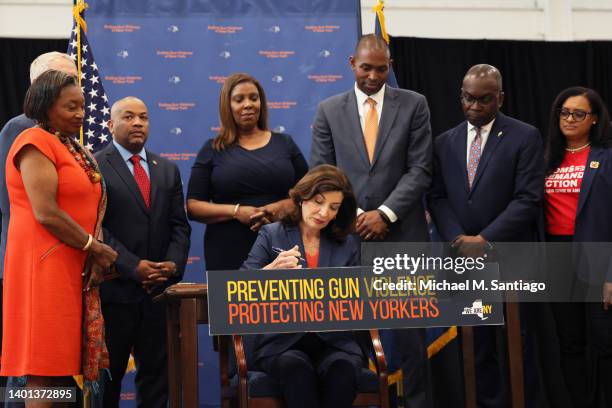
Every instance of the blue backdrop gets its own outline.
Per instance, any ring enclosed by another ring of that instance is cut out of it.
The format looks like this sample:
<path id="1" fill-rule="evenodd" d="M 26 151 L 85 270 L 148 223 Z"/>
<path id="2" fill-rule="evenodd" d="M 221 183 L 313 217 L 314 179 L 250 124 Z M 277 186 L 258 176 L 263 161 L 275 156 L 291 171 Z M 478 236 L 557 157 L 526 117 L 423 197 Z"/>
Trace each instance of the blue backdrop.
<path id="1" fill-rule="evenodd" d="M 235 72 L 247 72 L 259 79 L 268 96 L 271 128 L 292 135 L 307 158 L 310 148 L 311 124 L 318 101 L 350 88 L 353 82 L 348 60 L 360 32 L 359 0 L 227 0 L 221 1 L 199 0 L 132 0 L 128 2 L 105 0 L 92 0 L 85 16 L 88 27 L 88 37 L 110 103 L 130 94 L 145 100 L 149 109 L 151 126 L 148 148 L 177 163 L 186 187 L 192 163 L 197 152 L 207 139 L 214 137 L 218 129 L 218 97 L 223 79 Z M 219 406 L 219 395 L 217 356 L 213 351 L 206 327 L 200 327 L 200 406 Z M 204 280 L 203 243 L 203 226 L 193 223 L 192 245 L 185 281 L 200 282 Z M 124 379 L 122 407 L 135 406 L 132 373 Z"/>

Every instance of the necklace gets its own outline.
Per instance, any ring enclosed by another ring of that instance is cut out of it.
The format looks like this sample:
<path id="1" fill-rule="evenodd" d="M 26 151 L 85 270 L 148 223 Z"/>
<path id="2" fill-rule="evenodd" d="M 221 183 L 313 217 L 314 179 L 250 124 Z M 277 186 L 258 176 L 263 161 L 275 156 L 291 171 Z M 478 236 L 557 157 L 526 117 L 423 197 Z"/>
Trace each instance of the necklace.
<path id="1" fill-rule="evenodd" d="M 74 145 L 75 142 L 71 141 L 69 137 L 60 134 L 60 133 L 49 127 L 39 126 L 50 133 L 55 135 L 71 154 L 87 175 L 91 182 L 95 184 L 101 182 L 101 174 L 98 172 L 93 158 L 86 154 L 83 147 L 77 150 Z"/>
<path id="2" fill-rule="evenodd" d="M 590 141 L 585 144 L 585 145 L 575 148 L 570 148 L 566 147 L 565 150 L 571 153 L 575 153 L 580 151 L 590 146 L 591 144 L 591 142 Z"/>

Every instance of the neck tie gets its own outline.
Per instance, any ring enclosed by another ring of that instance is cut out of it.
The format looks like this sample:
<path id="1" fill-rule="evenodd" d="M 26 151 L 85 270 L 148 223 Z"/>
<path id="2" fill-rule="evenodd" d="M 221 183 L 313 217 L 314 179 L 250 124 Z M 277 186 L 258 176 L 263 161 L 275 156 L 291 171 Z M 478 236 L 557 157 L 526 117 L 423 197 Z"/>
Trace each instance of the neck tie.
<path id="1" fill-rule="evenodd" d="M 376 110 L 376 101 L 371 98 L 369 98 L 365 101 L 371 106 L 366 114 L 365 121 L 364 138 L 370 164 L 373 160 L 374 152 L 378 129 L 378 114 Z"/>
<path id="2" fill-rule="evenodd" d="M 481 130 L 478 126 L 476 129 L 476 135 L 470 146 L 468 164 L 467 163 L 468 180 L 470 189 L 471 189 L 476 173 L 481 155 Z"/>
<path id="3" fill-rule="evenodd" d="M 134 167 L 134 177 L 137 184 L 140 190 L 147 208 L 150 208 L 150 181 L 144 169 L 140 163 L 141 157 L 138 155 L 133 155 L 129 160 L 133 163 Z"/>

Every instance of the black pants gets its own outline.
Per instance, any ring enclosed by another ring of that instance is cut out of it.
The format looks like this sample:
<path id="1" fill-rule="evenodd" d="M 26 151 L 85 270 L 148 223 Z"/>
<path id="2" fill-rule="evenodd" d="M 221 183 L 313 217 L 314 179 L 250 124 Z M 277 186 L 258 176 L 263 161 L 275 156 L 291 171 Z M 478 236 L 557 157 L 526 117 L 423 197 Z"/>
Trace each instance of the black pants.
<path id="1" fill-rule="evenodd" d="M 282 385 L 284 400 L 287 408 L 336 408 L 351 407 L 357 392 L 357 378 L 362 366 L 362 357 L 354 354 L 348 353 L 327 344 L 315 333 L 308 333 L 288 350 L 277 355 L 261 358 L 257 363 L 260 370 L 266 372 Z"/>
<path id="2" fill-rule="evenodd" d="M 104 408 L 118 407 L 121 389 L 121 383 L 124 375 L 130 354 L 133 350 L 137 370 L 135 379 L 137 395 L 137 406 L 144 408 L 166 407 L 168 398 L 168 378 L 167 359 L 165 305 L 152 302 L 150 297 L 146 296 L 143 300 L 137 303 L 122 304 L 118 303 L 103 303 L 102 307 L 105 323 L 106 341 L 110 357 L 110 367 L 111 379 L 104 384 Z"/>
<path id="3" fill-rule="evenodd" d="M 599 407 L 599 395 L 604 399 L 604 406 L 612 408 L 612 310 L 605 311 L 601 302 L 594 303 L 578 302 L 557 302 L 550 305 L 554 317 L 559 344 L 561 371 L 574 408 L 582 408 Z M 556 259 L 549 259 L 549 271 L 564 280 L 572 280 L 569 286 L 573 288 L 572 293 L 589 293 L 592 289 L 588 284 L 577 279 L 573 270 L 573 260 L 570 251 L 555 251 Z M 548 242 L 572 242 L 573 236 L 548 236 Z"/>

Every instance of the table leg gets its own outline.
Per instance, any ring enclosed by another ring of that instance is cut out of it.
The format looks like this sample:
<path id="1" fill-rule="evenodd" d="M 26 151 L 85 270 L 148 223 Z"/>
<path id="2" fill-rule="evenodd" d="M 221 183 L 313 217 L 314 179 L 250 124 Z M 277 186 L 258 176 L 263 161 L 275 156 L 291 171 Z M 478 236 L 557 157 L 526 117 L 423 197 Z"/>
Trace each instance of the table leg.
<path id="1" fill-rule="evenodd" d="M 168 358 L 169 405 L 172 408 L 180 408 L 181 404 L 181 383 L 180 360 L 180 345 L 179 338 L 180 334 L 179 317 L 179 305 L 170 301 L 166 306 L 167 336 Z"/>
<path id="2" fill-rule="evenodd" d="M 510 379 L 512 403 L 512 408 L 525 408 L 524 398 L 523 367 L 522 339 L 520 325 L 520 312 L 519 308 L 520 304 L 516 302 L 509 302 L 506 304 L 507 326 L 508 352 L 509 356 Z"/>
<path id="3" fill-rule="evenodd" d="M 465 408 L 477 408 L 476 391 L 475 360 L 474 351 L 474 341 L 473 328 L 469 326 L 461 327 L 462 339 L 462 346 L 465 393 Z"/>
<path id="4" fill-rule="evenodd" d="M 180 339 L 182 376 L 183 394 L 183 407 L 188 408 L 197 408 L 198 404 L 198 365 L 197 322 L 196 318 L 197 306 L 197 301 L 194 297 L 187 299 L 181 299 L 180 316 L 180 326 L 181 334 Z"/>

